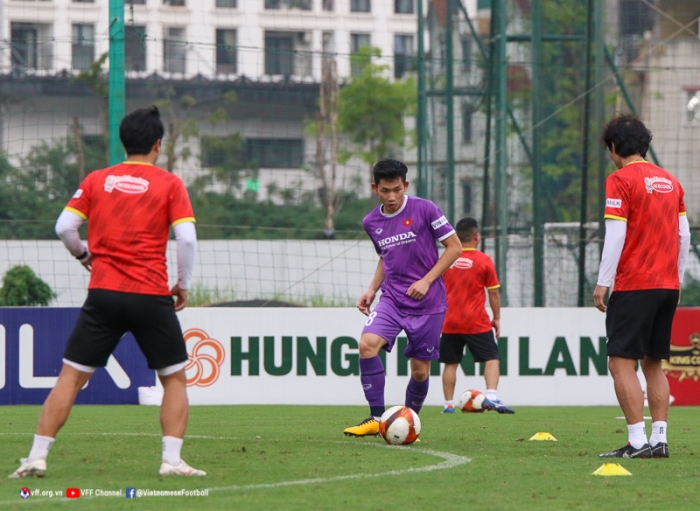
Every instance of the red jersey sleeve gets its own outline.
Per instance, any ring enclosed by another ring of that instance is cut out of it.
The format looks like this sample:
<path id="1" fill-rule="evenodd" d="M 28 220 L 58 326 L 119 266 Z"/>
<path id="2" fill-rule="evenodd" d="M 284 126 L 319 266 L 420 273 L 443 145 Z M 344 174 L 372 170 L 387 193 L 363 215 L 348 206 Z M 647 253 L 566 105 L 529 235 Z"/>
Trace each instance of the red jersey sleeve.
<path id="1" fill-rule="evenodd" d="M 629 213 L 629 191 L 625 182 L 614 173 L 606 179 L 605 187 L 606 189 L 606 202 L 604 218 L 618 220 L 627 221 Z"/>
<path id="2" fill-rule="evenodd" d="M 66 206 L 65 209 L 79 215 L 82 219 L 87 220 L 90 215 L 90 204 L 92 193 L 91 187 L 94 181 L 93 177 L 95 173 L 90 173 L 83 181 L 75 193 Z"/>
<path id="3" fill-rule="evenodd" d="M 171 189 L 168 214 L 170 225 L 174 226 L 180 223 L 187 222 L 195 222 L 195 219 L 192 206 L 185 186 L 181 179 L 175 178 Z"/>
<path id="4" fill-rule="evenodd" d="M 500 287 L 500 285 L 496 271 L 493 262 L 489 256 L 485 256 L 484 271 L 484 286 L 488 289 L 496 289 Z"/>

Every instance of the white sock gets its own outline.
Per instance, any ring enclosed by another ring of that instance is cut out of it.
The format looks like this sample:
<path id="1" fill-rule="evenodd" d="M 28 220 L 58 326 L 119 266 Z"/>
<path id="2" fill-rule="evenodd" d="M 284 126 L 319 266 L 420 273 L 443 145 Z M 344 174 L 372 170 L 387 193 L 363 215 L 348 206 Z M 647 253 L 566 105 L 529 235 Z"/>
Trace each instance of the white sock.
<path id="1" fill-rule="evenodd" d="M 493 402 L 498 399 L 497 394 L 497 390 L 495 389 L 487 389 L 485 392 L 486 398 Z"/>
<path id="2" fill-rule="evenodd" d="M 453 402 L 453 400 L 446 400 L 445 403 L 445 407 L 452 408 L 454 407 Z"/>
<path id="3" fill-rule="evenodd" d="M 654 446 L 662 442 L 667 444 L 667 422 L 663 421 L 656 421 L 652 423 L 652 433 L 650 439 L 650 445 Z"/>
<path id="4" fill-rule="evenodd" d="M 648 442 L 646 434 L 645 425 L 644 421 L 634 424 L 627 424 L 628 432 L 628 437 L 630 445 L 636 449 L 643 447 Z"/>
<path id="5" fill-rule="evenodd" d="M 183 439 L 170 436 L 163 436 L 162 439 L 163 449 L 162 460 L 169 463 L 174 466 L 178 466 L 181 460 L 180 456 Z"/>
<path id="6" fill-rule="evenodd" d="M 33 442 L 32 447 L 28 456 L 28 461 L 34 461 L 40 459 L 46 459 L 48 455 L 50 449 L 55 439 L 50 437 L 42 436 L 35 434 Z"/>

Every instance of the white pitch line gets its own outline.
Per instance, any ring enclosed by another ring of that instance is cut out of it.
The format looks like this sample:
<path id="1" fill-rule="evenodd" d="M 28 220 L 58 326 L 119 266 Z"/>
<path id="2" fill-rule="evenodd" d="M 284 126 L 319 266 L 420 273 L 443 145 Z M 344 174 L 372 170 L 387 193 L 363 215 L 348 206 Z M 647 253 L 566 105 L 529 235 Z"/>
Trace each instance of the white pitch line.
<path id="1" fill-rule="evenodd" d="M 414 452 L 437 457 L 444 459 L 441 463 L 421 467 L 387 471 L 378 473 L 365 473 L 319 478 L 307 479 L 260 484 L 206 488 L 212 492 L 240 491 L 260 489 L 269 489 L 294 486 L 329 483 L 347 480 L 377 477 L 394 476 L 417 473 L 429 472 L 453 468 L 472 462 L 470 458 L 450 453 L 426 449 L 404 446 L 394 446 L 365 442 L 361 442 L 360 445 Z M 29 505 L 34 502 L 39 502 L 43 503 L 52 502 L 62 503 L 67 502 L 73 502 L 73 499 L 61 498 L 56 499 L 44 498 L 33 498 L 5 501 L 0 501 L 0 505 L 9 504 Z M 98 433 L 102 435 L 125 436 L 161 436 L 157 434 L 143 433 Z M 187 435 L 186 438 L 192 438 L 222 440 L 239 440 L 239 438 L 227 437 L 191 436 Z M 19 435 L 24 433 L 0 433 L 0 435 Z M 81 497 L 80 500 L 90 500 L 99 497 Z M 353 442 L 346 441 L 339 441 L 331 443 L 349 444 Z M 89 435 L 93 433 L 71 433 L 75 435 Z"/>
<path id="2" fill-rule="evenodd" d="M 436 465 L 431 465 L 422 467 L 399 470 L 394 470 L 378 473 L 365 473 L 323 478 L 306 479 L 273 483 L 209 488 L 209 491 L 235 491 L 283 487 L 290 486 L 325 483 L 355 479 L 428 472 L 453 468 L 471 462 L 471 459 L 459 455 L 426 449 L 420 449 L 397 446 L 381 445 L 366 443 L 361 444 L 364 445 L 393 449 L 409 450 L 412 452 L 417 452 L 442 458 L 446 460 Z"/>

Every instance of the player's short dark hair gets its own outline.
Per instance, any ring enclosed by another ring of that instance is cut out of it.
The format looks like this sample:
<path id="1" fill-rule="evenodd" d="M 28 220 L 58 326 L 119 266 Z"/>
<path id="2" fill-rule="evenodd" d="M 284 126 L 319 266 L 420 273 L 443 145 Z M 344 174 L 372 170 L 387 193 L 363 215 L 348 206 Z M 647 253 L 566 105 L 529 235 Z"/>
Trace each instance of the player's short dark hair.
<path id="1" fill-rule="evenodd" d="M 474 218 L 466 217 L 459 220 L 456 225 L 456 232 L 461 242 L 469 242 L 473 240 L 476 235 L 479 231 L 477 222 Z"/>
<path id="2" fill-rule="evenodd" d="M 623 158 L 636 154 L 645 157 L 652 139 L 652 133 L 637 116 L 626 114 L 613 118 L 605 127 L 603 132 L 602 139 L 609 151 L 614 143 L 616 153 Z"/>
<path id="3" fill-rule="evenodd" d="M 163 138 L 165 130 L 157 107 L 154 105 L 146 108 L 138 109 L 126 115 L 121 121 L 119 131 L 119 136 L 127 155 L 145 155 L 150 153 L 153 147 L 158 140 Z"/>
<path id="4" fill-rule="evenodd" d="M 404 163 L 397 160 L 389 159 L 383 159 L 374 165 L 373 170 L 374 181 L 377 186 L 381 180 L 386 180 L 390 181 L 400 177 L 402 182 L 406 183 L 407 167 Z"/>

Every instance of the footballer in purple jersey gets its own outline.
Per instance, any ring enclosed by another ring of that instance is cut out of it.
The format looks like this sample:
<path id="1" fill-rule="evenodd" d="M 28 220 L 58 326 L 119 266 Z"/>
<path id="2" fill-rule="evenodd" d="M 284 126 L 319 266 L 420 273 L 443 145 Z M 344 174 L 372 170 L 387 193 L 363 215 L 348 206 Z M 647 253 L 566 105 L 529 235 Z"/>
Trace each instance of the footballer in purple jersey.
<path id="1" fill-rule="evenodd" d="M 441 275 L 461 254 L 461 244 L 454 230 L 438 207 L 430 201 L 405 194 L 409 184 L 406 180 L 407 168 L 403 162 L 387 159 L 379 162 L 373 167 L 374 179 L 372 190 L 380 197 L 381 205 L 367 215 L 362 223 L 371 239 L 380 258 L 373 278 L 368 289 L 358 300 L 357 307 L 367 317 L 360 341 L 360 362 L 361 383 L 370 407 L 370 417 L 358 425 L 345 429 L 344 433 L 349 436 L 378 435 L 378 420 L 384 411 L 384 396 L 385 374 L 379 354 L 380 348 L 390 352 L 401 329 L 406 332 L 409 342 L 403 354 L 411 360 L 411 377 L 407 386 L 405 405 L 419 413 L 428 392 L 431 360 L 439 358 L 438 348 L 443 319 L 447 307 L 445 287 Z M 371 309 L 376 293 L 381 288 L 382 294 L 376 308 Z M 439 240 L 445 247 L 445 251 L 439 256 L 436 244 Z"/>

